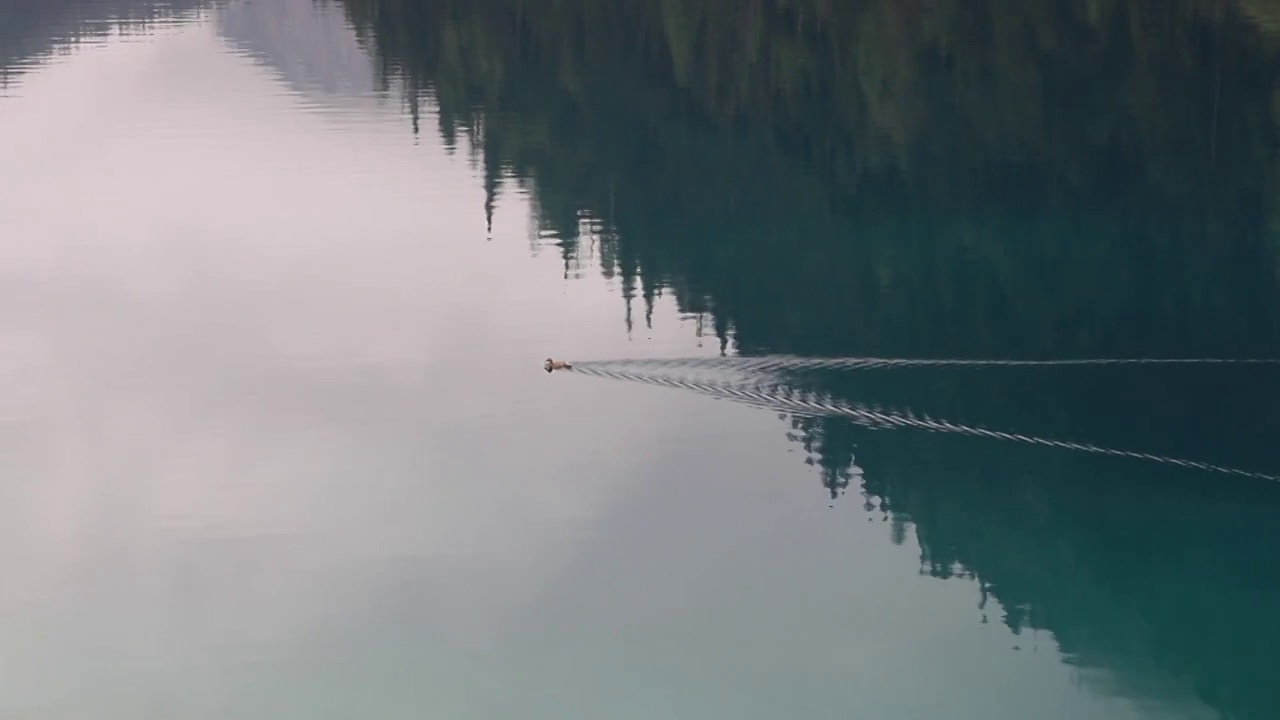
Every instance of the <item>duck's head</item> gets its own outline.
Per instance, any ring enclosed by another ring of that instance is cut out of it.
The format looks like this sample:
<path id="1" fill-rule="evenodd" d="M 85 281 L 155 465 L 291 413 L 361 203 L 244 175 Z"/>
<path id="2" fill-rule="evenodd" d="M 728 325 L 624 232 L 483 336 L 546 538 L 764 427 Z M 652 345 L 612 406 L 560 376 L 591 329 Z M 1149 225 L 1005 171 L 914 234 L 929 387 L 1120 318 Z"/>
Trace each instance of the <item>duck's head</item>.
<path id="1" fill-rule="evenodd" d="M 554 360 L 551 358 L 547 358 L 544 365 L 544 369 L 549 373 L 553 372 L 554 366 Z"/>

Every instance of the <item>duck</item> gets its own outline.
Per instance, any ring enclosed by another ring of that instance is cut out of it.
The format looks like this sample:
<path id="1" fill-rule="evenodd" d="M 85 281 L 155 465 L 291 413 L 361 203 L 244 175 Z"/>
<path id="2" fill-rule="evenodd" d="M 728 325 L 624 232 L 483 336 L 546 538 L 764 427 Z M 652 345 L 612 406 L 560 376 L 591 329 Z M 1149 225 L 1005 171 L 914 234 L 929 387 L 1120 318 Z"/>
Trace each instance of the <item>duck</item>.
<path id="1" fill-rule="evenodd" d="M 547 358 L 544 364 L 544 368 L 549 374 L 555 370 L 573 370 L 573 365 L 566 361 L 559 361 L 551 358 Z"/>

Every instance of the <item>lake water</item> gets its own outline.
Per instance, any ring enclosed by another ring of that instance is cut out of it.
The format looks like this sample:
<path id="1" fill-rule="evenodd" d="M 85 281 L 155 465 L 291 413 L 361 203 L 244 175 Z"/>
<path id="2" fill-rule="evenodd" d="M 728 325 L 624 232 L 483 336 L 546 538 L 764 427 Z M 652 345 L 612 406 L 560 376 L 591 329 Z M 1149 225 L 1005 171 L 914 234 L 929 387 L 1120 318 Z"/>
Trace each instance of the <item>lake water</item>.
<path id="1" fill-rule="evenodd" d="M 457 3 L 302 0 L 50 0 L 0 3 L 0 598 L 0 718 L 1274 718 L 1280 716 L 1280 363 L 1006 364 L 1012 361 L 1280 358 L 1280 19 L 1268 3 L 948 3 L 561 3 L 540 11 L 515 0 Z M 744 371 L 740 355 L 893 359 L 817 370 L 791 359 Z M 547 355 L 578 361 L 579 372 L 543 373 Z"/>

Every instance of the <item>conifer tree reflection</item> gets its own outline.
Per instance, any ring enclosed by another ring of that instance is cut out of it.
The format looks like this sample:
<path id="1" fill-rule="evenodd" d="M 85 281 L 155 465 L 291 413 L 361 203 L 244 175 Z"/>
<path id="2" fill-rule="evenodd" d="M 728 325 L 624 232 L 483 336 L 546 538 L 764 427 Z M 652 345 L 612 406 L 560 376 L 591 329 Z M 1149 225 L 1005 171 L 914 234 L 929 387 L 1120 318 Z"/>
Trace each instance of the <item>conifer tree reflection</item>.
<path id="1" fill-rule="evenodd" d="M 584 212 L 608 230 L 595 236 L 602 272 L 620 277 L 627 304 L 669 292 L 690 313 L 706 313 L 717 338 L 742 352 L 923 357 L 1280 357 L 1280 247 L 1277 243 L 1277 101 L 1280 84 L 1280 16 L 1263 2 L 1001 2 L 651 1 L 532 3 L 516 1 L 345 0 L 351 18 L 390 76 L 429 93 L 445 142 L 482 148 L 490 204 L 508 177 L 530 188 L 543 228 L 572 256 Z M 859 494 L 900 543 L 912 528 L 920 544 L 922 573 L 970 578 L 1005 607 L 1010 629 L 1049 629 L 1072 663 L 1117 671 L 1125 694 L 1158 699 L 1157 677 L 1180 677 L 1225 717 L 1271 717 L 1280 707 L 1270 670 L 1280 662 L 1279 488 L 1163 467 L 964 438 L 862 429 L 840 419 L 796 419 L 792 428 L 832 499 Z M 1139 368 L 1126 371 L 797 374 L 788 381 L 840 398 L 934 414 L 959 422 L 1102 444 L 1276 472 L 1279 380 L 1270 368 L 1204 370 Z"/>
<path id="2" fill-rule="evenodd" d="M 0 0 L 0 87 L 10 82 L 37 62 L 49 57 L 61 49 L 79 44 L 101 40 L 113 32 L 139 33 L 147 31 L 159 23 L 190 16 L 196 10 L 213 6 L 222 0 L 41 0 L 35 3 L 24 0 Z"/>

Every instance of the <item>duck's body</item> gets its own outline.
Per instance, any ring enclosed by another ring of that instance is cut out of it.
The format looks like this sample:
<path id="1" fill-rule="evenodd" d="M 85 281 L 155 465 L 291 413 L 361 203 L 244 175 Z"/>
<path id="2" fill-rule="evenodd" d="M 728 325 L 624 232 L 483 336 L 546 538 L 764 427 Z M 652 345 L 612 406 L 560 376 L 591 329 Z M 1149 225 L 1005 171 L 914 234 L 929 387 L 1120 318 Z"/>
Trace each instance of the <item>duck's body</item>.
<path id="1" fill-rule="evenodd" d="M 547 358 L 544 364 L 544 368 L 549 374 L 555 370 L 572 370 L 572 365 L 568 362 L 555 360 L 551 358 Z"/>

